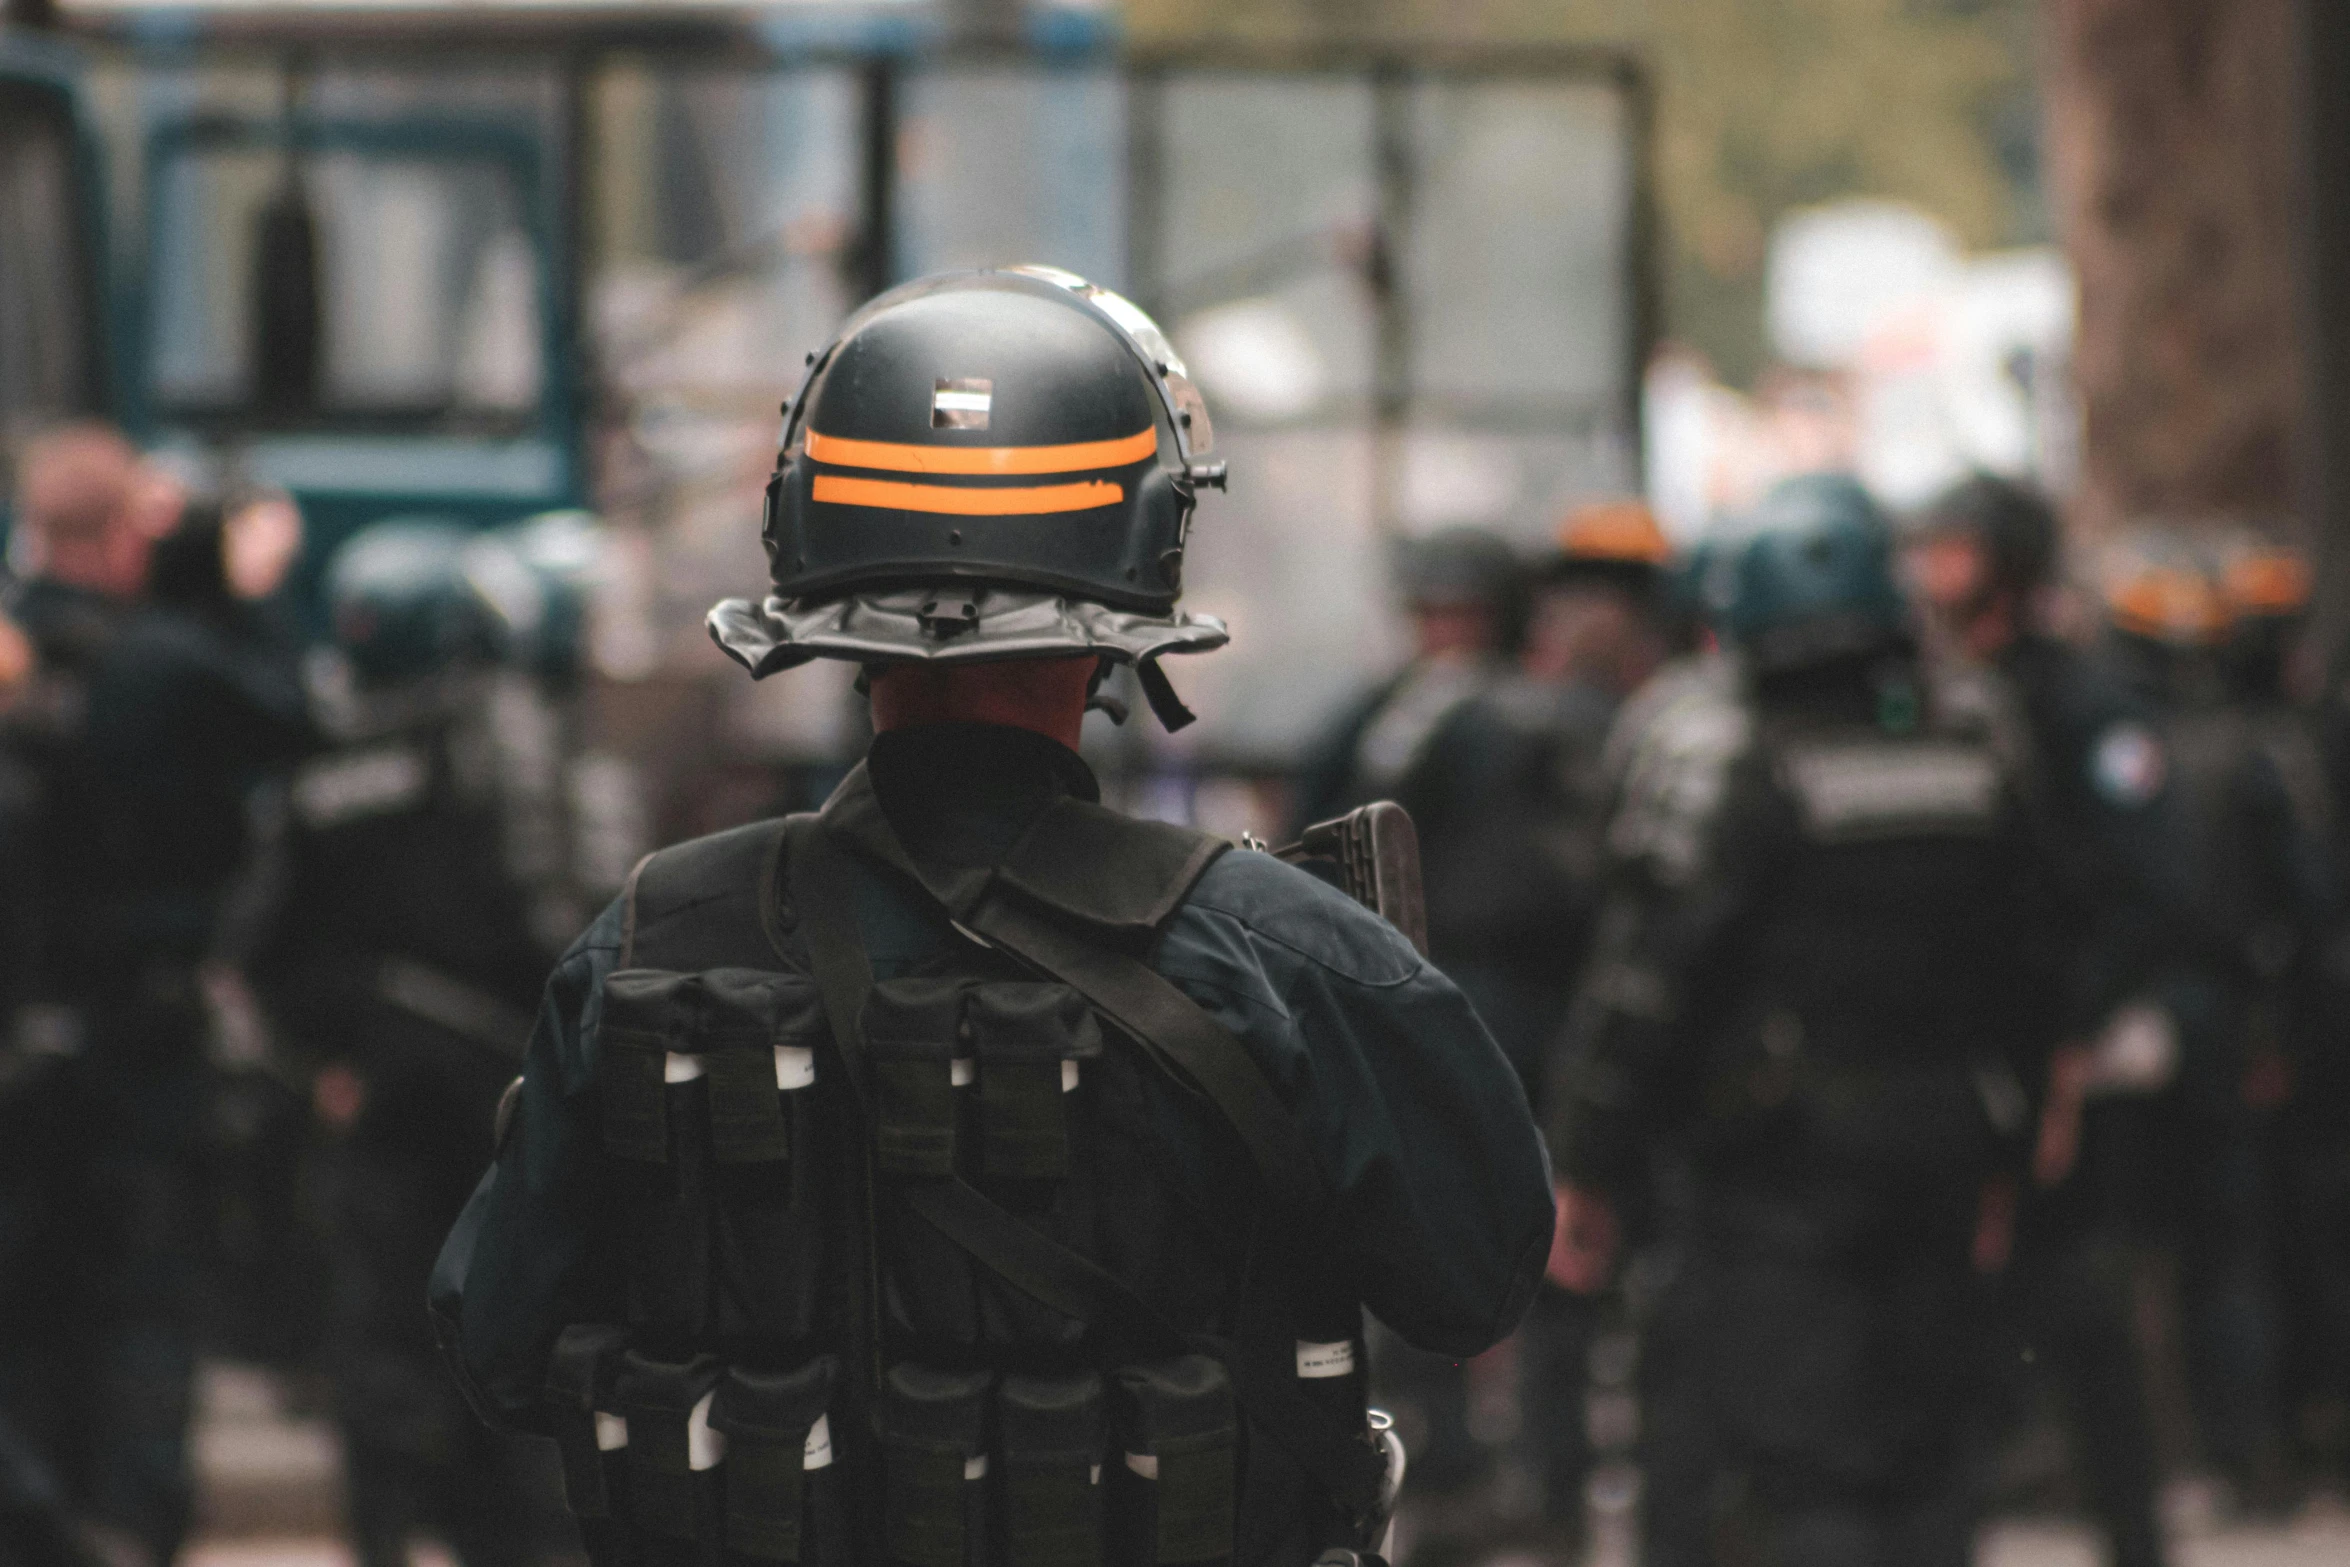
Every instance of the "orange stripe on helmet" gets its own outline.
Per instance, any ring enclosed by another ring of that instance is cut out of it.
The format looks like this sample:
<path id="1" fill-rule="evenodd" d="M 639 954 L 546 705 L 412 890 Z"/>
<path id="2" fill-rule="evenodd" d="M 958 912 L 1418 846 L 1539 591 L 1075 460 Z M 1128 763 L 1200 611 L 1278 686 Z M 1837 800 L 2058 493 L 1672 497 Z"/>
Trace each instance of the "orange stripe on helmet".
<path id="1" fill-rule="evenodd" d="M 2264 553 L 2241 558 L 2228 566 L 2223 585 L 2227 599 L 2240 612 L 2255 615 L 2279 615 L 2296 613 L 2307 607 L 2311 594 L 2311 576 L 2307 563 L 2291 555 Z"/>
<path id="2" fill-rule="evenodd" d="M 1147 427 L 1129 437 L 1055 445 L 1000 447 L 933 446 L 860 440 L 808 431 L 806 452 L 817 461 L 842 466 L 912 473 L 979 475 L 1049 474 L 1124 466 L 1155 455 L 1159 439 L 1156 427 Z"/>
<path id="3" fill-rule="evenodd" d="M 813 478 L 812 499 L 820 503 L 962 515 L 1009 515 L 1082 511 L 1120 502 L 1125 493 L 1118 483 L 1098 480 L 1051 486 L 999 488 L 964 488 L 822 474 Z"/>
<path id="4" fill-rule="evenodd" d="M 1669 563 L 1673 552 L 1650 507 L 1639 500 L 1613 500 L 1576 507 L 1561 523 L 1556 534 L 1559 550 L 1568 560 L 1577 562 L 1659 566 Z"/>

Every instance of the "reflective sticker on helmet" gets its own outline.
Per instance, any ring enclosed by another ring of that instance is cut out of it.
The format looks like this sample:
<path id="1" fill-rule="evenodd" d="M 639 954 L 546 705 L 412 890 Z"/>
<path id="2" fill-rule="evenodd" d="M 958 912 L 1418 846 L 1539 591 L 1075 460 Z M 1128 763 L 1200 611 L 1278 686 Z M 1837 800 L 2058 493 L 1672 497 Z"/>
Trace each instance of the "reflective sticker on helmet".
<path id="1" fill-rule="evenodd" d="M 2160 791 L 2167 773 L 2167 758 L 2160 739 L 2142 723 L 2124 722 L 2111 725 L 2101 737 L 2092 756 L 2092 780 L 2097 792 L 2111 803 L 2126 806 L 2144 805 Z"/>
<path id="2" fill-rule="evenodd" d="M 989 427 L 992 402 L 992 381 L 984 378 L 941 378 L 935 382 L 931 420 L 934 429 L 985 429 Z"/>
<path id="3" fill-rule="evenodd" d="M 1047 486 L 965 488 L 820 474 L 812 481 L 811 496 L 814 502 L 960 515 L 1015 515 L 1081 511 L 1116 504 L 1124 498 L 1123 487 L 1114 482 L 1097 481 Z"/>
<path id="4" fill-rule="evenodd" d="M 806 441 L 807 454 L 818 462 L 839 466 L 934 474 L 1048 474 L 1127 466 L 1157 454 L 1158 430 L 1148 426 L 1131 436 L 1101 441 L 1014 447 L 931 446 L 871 441 L 833 436 L 811 430 Z"/>

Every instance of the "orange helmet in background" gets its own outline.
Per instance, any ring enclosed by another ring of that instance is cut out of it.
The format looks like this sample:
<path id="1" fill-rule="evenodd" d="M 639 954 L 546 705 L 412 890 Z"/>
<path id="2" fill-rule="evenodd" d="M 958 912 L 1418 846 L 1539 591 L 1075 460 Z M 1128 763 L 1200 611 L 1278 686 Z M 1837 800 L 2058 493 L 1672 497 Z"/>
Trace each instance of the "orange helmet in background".
<path id="1" fill-rule="evenodd" d="M 1675 554 L 1652 509 L 1639 498 L 1622 498 L 1581 504 L 1571 509 L 1560 522 L 1555 535 L 1558 552 L 1553 574 L 1564 574 L 1582 567 L 1657 572 L 1669 564 Z"/>
<path id="2" fill-rule="evenodd" d="M 2174 649 L 2213 649 L 2225 643 L 2237 615 L 2222 585 L 2221 573 L 2207 555 L 2167 533 L 2145 530 L 2125 536 L 2104 550 L 2098 575 L 2099 598 L 2111 627 L 2126 635 Z"/>
<path id="3" fill-rule="evenodd" d="M 2246 620 L 2280 620 L 2297 618 L 2308 611 L 2313 591 L 2313 573 L 2304 552 L 2294 545 L 2249 535 L 2230 542 L 2220 550 L 2218 574 L 2219 588 L 2233 617 Z"/>

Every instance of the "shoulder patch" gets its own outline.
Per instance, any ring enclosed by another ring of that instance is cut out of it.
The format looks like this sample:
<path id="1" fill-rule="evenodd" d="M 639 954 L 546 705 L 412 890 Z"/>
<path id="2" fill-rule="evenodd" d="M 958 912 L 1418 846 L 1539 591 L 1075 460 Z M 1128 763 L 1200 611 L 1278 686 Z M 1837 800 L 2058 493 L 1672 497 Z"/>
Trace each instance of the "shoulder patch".
<path id="1" fill-rule="evenodd" d="M 2161 790 L 2168 774 L 2168 755 L 2161 740 L 2150 727 L 2134 720 L 2112 723 L 2098 737 L 2091 752 L 2090 781 L 2100 797 L 2115 805 L 2134 808 L 2150 802 Z"/>
<path id="2" fill-rule="evenodd" d="M 388 814 L 414 806 L 424 798 L 430 783 L 430 762 L 420 747 L 393 743 L 337 753 L 311 761 L 298 770 L 291 785 L 292 806 L 305 825 L 314 829 L 330 828 L 364 817 Z"/>
<path id="3" fill-rule="evenodd" d="M 1952 742 L 1861 741 L 1792 745 L 1781 755 L 1781 773 L 1801 810 L 1808 834 L 1829 841 L 1918 833 L 1969 833 L 1987 830 L 1995 821 L 2001 779 L 1999 767 L 1988 748 Z"/>

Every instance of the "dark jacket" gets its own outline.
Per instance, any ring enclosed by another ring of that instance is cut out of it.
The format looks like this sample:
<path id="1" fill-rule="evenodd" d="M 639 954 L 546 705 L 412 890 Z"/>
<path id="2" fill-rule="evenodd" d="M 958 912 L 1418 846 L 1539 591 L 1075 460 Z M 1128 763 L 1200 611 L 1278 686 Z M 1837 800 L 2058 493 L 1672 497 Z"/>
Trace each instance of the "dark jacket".
<path id="1" fill-rule="evenodd" d="M 1548 1251 L 1553 1218 L 1545 1160 L 1518 1082 L 1459 992 L 1389 927 L 1330 887 L 1261 853 L 1231 852 L 1215 860 L 1165 926 L 1147 961 L 1241 1040 L 1303 1129 L 1332 1199 L 1325 1250 L 1337 1280 L 1410 1341 L 1454 1355 L 1474 1354 L 1508 1334 L 1526 1307 Z M 576 943 L 549 981 L 511 1135 L 444 1250 L 435 1280 L 434 1309 L 454 1328 L 461 1369 L 495 1419 L 536 1425 L 550 1344 L 565 1324 L 619 1319 L 595 1096 L 601 985 L 621 950 L 624 909 L 616 904 Z M 1071 752 L 1027 732 L 955 724 L 881 736 L 869 761 L 872 786 L 909 854 L 948 865 L 993 864 L 1055 798 L 1096 794 L 1091 775 Z M 1154 1075 L 1143 1112 L 1149 1132 L 1133 1150 L 1164 1191 L 1165 1244 L 1130 1249 L 1138 1273 L 1217 1266 L 1261 1200 L 1225 1129 L 1195 1096 Z M 956 940 L 941 909 L 892 873 L 858 861 L 855 912 L 877 979 L 907 974 Z M 1203 1296 L 1198 1279 L 1130 1276 L 1122 1282 L 1178 1313 Z"/>

